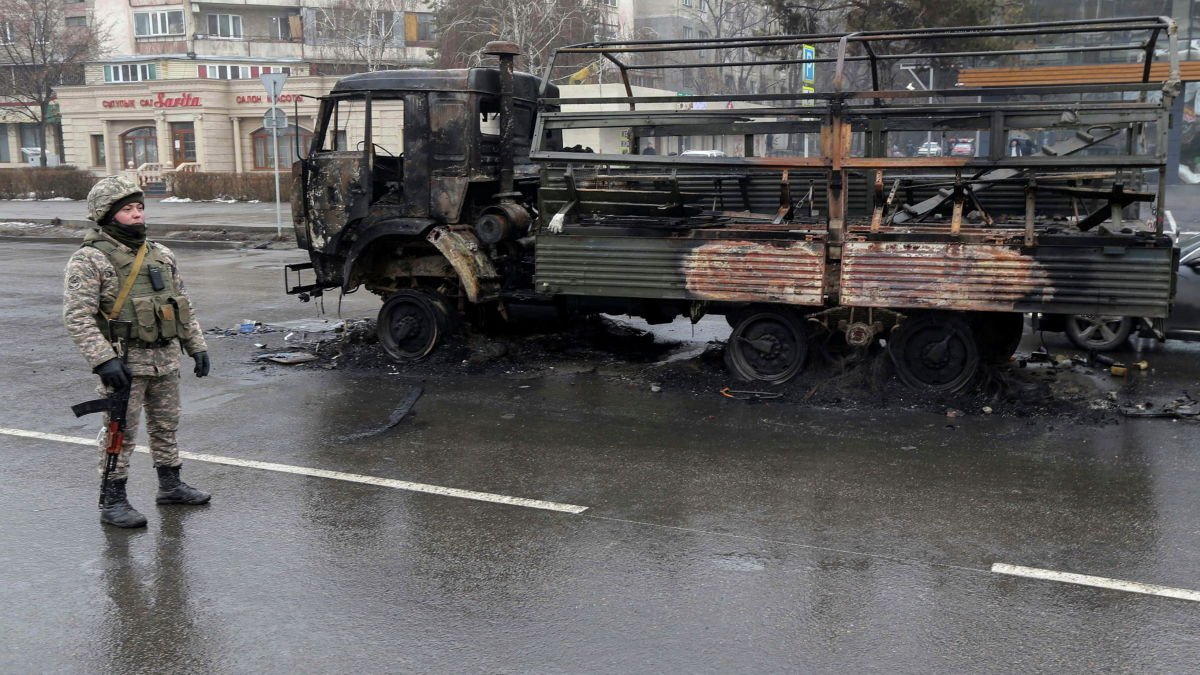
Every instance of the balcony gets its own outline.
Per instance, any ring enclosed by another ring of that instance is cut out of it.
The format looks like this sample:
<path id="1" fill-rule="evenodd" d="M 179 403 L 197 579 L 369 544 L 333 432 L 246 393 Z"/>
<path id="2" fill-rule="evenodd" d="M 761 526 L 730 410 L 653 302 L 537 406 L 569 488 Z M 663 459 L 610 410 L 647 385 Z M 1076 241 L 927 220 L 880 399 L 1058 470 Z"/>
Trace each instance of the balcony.
<path id="1" fill-rule="evenodd" d="M 248 36 L 238 39 L 222 38 L 198 33 L 193 35 L 193 49 L 198 57 L 212 56 L 244 58 L 304 58 L 304 47 L 302 38 L 280 39 L 268 36 Z"/>

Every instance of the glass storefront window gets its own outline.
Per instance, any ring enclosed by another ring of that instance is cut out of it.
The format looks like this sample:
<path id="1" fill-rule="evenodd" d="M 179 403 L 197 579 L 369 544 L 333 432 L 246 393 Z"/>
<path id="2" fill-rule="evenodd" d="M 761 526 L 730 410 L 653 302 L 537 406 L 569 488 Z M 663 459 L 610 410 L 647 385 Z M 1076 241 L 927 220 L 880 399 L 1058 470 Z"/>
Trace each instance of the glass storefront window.
<path id="1" fill-rule="evenodd" d="M 30 123 L 19 123 L 20 133 L 20 147 L 25 148 L 41 148 L 39 140 L 38 125 Z"/>
<path id="2" fill-rule="evenodd" d="M 122 142 L 122 165 L 127 168 L 137 168 L 146 163 L 158 163 L 157 136 L 155 126 L 146 126 L 129 130 L 121 136 Z"/>
<path id="3" fill-rule="evenodd" d="M 307 152 L 312 139 L 312 132 L 303 128 L 292 125 L 285 129 L 280 129 L 278 133 L 278 147 L 281 166 L 286 167 L 290 166 L 296 155 L 295 145 L 297 133 L 299 136 L 301 153 Z M 251 134 L 254 151 L 254 169 L 259 170 L 270 170 L 274 168 L 274 155 L 271 147 L 272 129 L 260 128 Z"/>

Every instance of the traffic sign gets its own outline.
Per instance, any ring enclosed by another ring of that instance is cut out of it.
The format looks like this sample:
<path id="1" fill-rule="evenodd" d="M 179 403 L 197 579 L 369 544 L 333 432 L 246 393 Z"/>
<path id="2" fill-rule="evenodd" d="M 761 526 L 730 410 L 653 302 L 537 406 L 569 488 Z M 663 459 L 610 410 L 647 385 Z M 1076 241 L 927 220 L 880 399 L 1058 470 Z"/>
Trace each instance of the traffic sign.
<path id="1" fill-rule="evenodd" d="M 277 102 L 281 92 L 288 77 L 286 73 L 268 73 L 260 75 L 260 79 L 269 97 L 269 101 L 272 105 Z"/>
<path id="2" fill-rule="evenodd" d="M 814 46 L 810 45 L 802 45 L 802 59 L 804 62 L 802 65 L 802 82 L 810 85 L 815 83 L 815 63 L 811 62 L 816 58 L 816 51 Z"/>
<path id="3" fill-rule="evenodd" d="M 282 108 L 276 107 L 271 107 L 266 113 L 263 118 L 263 127 L 269 129 L 283 129 L 287 128 L 288 122 L 286 113 Z"/>

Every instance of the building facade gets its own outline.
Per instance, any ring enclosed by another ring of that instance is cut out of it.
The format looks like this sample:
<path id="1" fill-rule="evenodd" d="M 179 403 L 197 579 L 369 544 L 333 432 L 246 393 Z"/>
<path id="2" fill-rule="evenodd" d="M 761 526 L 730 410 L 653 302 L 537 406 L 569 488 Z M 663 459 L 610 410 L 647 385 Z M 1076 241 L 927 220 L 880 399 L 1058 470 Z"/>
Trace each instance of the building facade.
<path id="1" fill-rule="evenodd" d="M 111 37 L 106 57 L 86 66 L 83 85 L 60 87 L 57 95 L 62 114 L 62 143 L 67 163 L 101 173 L 135 169 L 145 181 L 154 181 L 176 169 L 221 172 L 272 171 L 271 131 L 262 124 L 270 102 L 258 77 L 279 72 L 288 75 L 280 105 L 288 116 L 288 127 L 280 130 L 281 164 L 288 166 L 298 139 L 302 144 L 311 138 L 317 103 L 311 98 L 328 92 L 341 74 L 371 69 L 427 65 L 434 40 L 432 12 L 418 0 L 374 0 L 351 4 L 330 0 L 244 0 L 240 2 L 201 2 L 197 0 L 94 0 L 93 20 L 105 20 Z"/>

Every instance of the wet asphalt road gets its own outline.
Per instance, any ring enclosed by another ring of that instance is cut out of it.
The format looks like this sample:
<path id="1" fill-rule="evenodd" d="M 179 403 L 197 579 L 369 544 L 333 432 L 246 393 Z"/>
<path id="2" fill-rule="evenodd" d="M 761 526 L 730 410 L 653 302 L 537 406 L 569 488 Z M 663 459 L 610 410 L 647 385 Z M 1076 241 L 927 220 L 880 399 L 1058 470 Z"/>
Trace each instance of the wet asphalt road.
<path id="1" fill-rule="evenodd" d="M 1197 423 L 968 416 L 951 425 L 938 411 L 810 409 L 795 403 L 754 405 L 665 388 L 660 394 L 588 373 L 415 378 L 378 371 L 267 368 L 248 363 L 246 337 L 210 340 L 214 375 L 201 381 L 186 373 L 181 445 L 185 450 L 587 506 L 582 514 L 554 512 L 234 466 L 188 462 L 183 477 L 216 495 L 204 509 L 156 508 L 150 459 L 135 454 L 129 492 L 151 525 L 133 533 L 102 528 L 97 521 L 93 452 L 81 445 L 0 435 L 0 672 L 13 672 L 1097 672 L 1194 672 L 1200 651 L 1200 603 L 992 574 L 998 562 L 1200 590 L 1200 519 Z M 72 418 L 67 405 L 91 397 L 93 383 L 59 323 L 61 268 L 72 246 L 7 242 L 0 253 L 3 428 L 92 437 L 98 423 Z M 311 317 L 316 309 L 283 295 L 279 266 L 298 254 L 182 249 L 180 262 L 205 327 Z M 1200 348 L 1175 344 L 1152 354 L 1157 372 L 1137 383 L 1144 393 L 1168 395 L 1196 386 Z M 417 385 L 425 387 L 414 417 L 387 433 L 345 441 L 374 427 Z M 373 316 L 377 300 L 353 294 L 341 306 L 345 316 Z"/>

